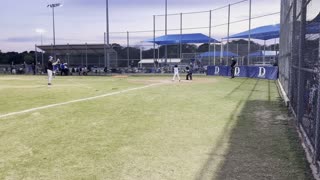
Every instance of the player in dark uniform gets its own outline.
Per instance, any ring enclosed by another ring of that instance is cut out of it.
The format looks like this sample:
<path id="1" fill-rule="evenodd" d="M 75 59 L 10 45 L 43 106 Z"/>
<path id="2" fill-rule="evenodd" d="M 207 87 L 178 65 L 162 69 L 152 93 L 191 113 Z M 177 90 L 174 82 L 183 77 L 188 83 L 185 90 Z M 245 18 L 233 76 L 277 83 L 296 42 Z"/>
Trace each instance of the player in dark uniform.
<path id="1" fill-rule="evenodd" d="M 231 60 L 231 66 L 230 64 L 231 68 L 231 78 L 232 78 L 236 77 L 234 76 L 235 70 L 235 66 L 237 62 L 236 61 L 234 57 L 232 57 Z"/>
<path id="2" fill-rule="evenodd" d="M 59 60 L 58 60 L 55 62 L 53 62 L 53 57 L 51 56 L 50 55 L 47 67 L 48 79 L 48 86 L 52 85 L 51 84 L 53 71 L 53 66 L 59 63 Z"/>

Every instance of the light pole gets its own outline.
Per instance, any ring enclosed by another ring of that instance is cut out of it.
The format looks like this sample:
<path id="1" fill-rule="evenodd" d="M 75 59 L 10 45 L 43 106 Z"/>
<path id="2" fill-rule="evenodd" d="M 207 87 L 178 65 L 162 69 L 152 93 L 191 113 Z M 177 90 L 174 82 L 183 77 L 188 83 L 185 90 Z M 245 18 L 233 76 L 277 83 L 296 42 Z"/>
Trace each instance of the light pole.
<path id="1" fill-rule="evenodd" d="M 53 48 L 54 46 L 53 50 L 55 47 L 55 23 L 54 12 L 54 8 L 62 6 L 62 4 L 60 3 L 53 3 L 55 4 L 51 4 L 47 5 L 48 8 L 52 8 L 53 25 Z M 55 49 L 53 53 L 54 55 L 55 60 L 56 58 Z"/>

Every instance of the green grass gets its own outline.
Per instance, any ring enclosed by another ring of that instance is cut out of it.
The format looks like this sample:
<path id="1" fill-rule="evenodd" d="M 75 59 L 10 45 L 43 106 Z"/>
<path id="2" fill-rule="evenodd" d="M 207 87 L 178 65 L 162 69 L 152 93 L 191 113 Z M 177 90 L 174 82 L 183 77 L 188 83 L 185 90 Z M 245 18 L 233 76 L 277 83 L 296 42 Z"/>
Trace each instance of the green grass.
<path id="1" fill-rule="evenodd" d="M 102 98 L 59 106 L 0 119 L 0 179 L 144 179 L 227 179 L 241 179 L 245 180 L 256 179 L 312 179 L 305 159 L 293 126 L 286 115 L 286 109 L 282 107 L 274 81 L 251 79 L 229 79 L 217 77 L 195 77 L 194 82 L 171 82 L 169 77 L 133 77 L 125 78 L 103 77 L 56 77 L 51 88 L 45 87 L 46 81 L 45 76 L 0 76 L 0 115 L 46 105 L 94 96 L 157 83 L 163 83 L 158 85 Z"/>

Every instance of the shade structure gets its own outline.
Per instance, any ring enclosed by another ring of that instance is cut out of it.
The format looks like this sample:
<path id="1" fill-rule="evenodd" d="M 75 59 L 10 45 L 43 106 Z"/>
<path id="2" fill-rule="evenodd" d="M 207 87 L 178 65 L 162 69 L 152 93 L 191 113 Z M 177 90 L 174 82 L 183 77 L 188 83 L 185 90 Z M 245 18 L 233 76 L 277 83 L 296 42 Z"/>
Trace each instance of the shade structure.
<path id="1" fill-rule="evenodd" d="M 279 54 L 278 51 L 259 51 L 249 54 L 250 57 L 264 57 L 262 56 L 266 57 L 270 57 L 277 56 Z"/>
<path id="2" fill-rule="evenodd" d="M 209 43 L 209 41 L 212 43 L 218 43 L 220 42 L 216 40 L 205 35 L 201 33 L 195 33 L 191 34 L 174 34 L 162 36 L 155 38 L 155 40 L 153 39 L 149 39 L 143 42 L 147 42 L 154 43 L 160 45 L 171 45 L 178 44 L 183 43 L 181 44 L 194 43 Z"/>
<path id="3" fill-rule="evenodd" d="M 250 38 L 263 40 L 267 40 L 277 38 L 281 37 L 280 36 L 280 24 L 274 24 L 276 25 L 271 25 L 263 26 L 252 29 L 251 28 L 251 32 L 247 31 L 246 31 L 236 34 L 229 36 L 229 38 L 249 38 L 249 34 L 250 34 Z M 315 34 L 320 33 L 320 13 L 312 20 L 307 22 L 307 26 L 306 33 L 309 34 Z M 227 37 L 223 38 L 226 39 Z"/>
<path id="4" fill-rule="evenodd" d="M 234 53 L 230 52 L 224 51 L 222 53 L 219 51 L 215 51 L 211 52 L 205 52 L 200 54 L 199 56 L 203 58 L 206 57 L 222 57 L 220 56 L 226 57 L 230 57 L 234 56 L 237 57 L 238 55 Z"/>
<path id="5" fill-rule="evenodd" d="M 320 13 L 312 20 L 307 22 L 307 34 L 315 34 L 320 33 Z"/>
<path id="6" fill-rule="evenodd" d="M 274 39 L 275 38 L 279 38 L 280 34 L 280 24 L 275 24 L 277 25 L 271 25 L 263 26 L 252 29 L 251 28 L 251 32 L 247 31 L 246 31 L 236 34 L 229 36 L 229 38 L 249 38 L 249 34 L 250 34 L 250 38 L 264 40 Z"/>

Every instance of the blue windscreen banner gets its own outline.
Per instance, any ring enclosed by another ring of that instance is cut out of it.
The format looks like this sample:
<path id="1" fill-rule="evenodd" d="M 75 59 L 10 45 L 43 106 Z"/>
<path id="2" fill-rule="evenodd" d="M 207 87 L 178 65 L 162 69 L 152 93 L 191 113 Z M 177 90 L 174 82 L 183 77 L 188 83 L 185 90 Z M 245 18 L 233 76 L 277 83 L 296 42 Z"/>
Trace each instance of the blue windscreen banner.
<path id="1" fill-rule="evenodd" d="M 278 77 L 278 67 L 274 66 L 236 66 L 235 69 L 235 77 L 239 77 L 258 78 L 265 79 L 276 80 Z M 207 75 L 216 76 L 231 76 L 231 67 L 229 66 L 208 66 L 207 69 Z"/>

